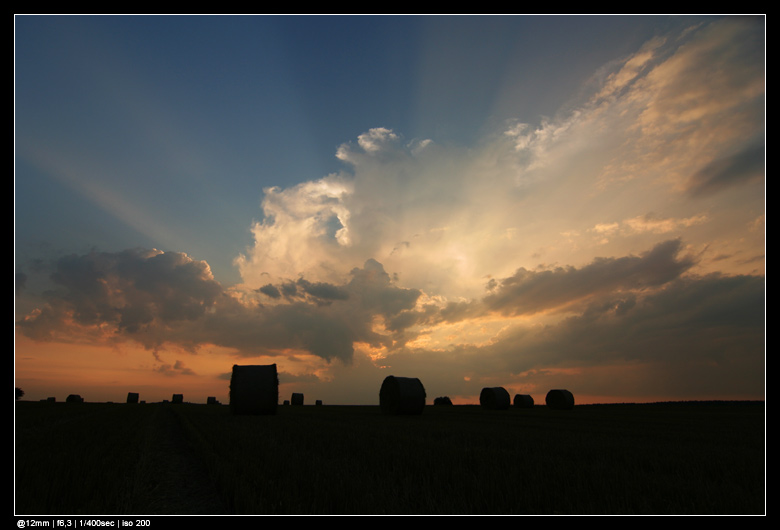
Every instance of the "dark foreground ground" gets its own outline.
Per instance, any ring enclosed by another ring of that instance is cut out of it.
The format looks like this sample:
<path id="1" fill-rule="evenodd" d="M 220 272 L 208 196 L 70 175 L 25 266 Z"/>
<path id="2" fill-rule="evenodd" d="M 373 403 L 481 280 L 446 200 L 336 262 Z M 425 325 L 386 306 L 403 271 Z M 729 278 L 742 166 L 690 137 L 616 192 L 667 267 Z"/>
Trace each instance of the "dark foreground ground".
<path id="1" fill-rule="evenodd" d="M 377 407 L 317 406 L 279 407 L 276 416 L 233 416 L 226 405 L 60 403 L 17 402 L 15 417 L 15 515 L 295 514 L 765 514 L 765 406 L 763 402 L 713 402 L 576 406 L 572 411 L 555 411 L 543 406 L 490 412 L 475 406 L 427 407 L 422 416 L 383 416 Z"/>

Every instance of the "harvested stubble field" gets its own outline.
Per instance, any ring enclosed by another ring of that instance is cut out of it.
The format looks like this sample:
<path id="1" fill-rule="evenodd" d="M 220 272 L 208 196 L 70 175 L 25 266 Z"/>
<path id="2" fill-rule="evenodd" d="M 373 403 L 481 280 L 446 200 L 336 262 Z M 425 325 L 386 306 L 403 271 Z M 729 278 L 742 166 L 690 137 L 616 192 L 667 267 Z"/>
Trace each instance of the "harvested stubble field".
<path id="1" fill-rule="evenodd" d="M 285 406 L 275 416 L 233 416 L 226 405 L 20 403 L 16 403 L 15 478 L 15 511 L 16 515 L 293 514 L 765 514 L 765 406 L 763 402 L 730 402 L 576 406 L 572 411 L 555 411 L 543 406 L 492 412 L 476 406 L 427 407 L 420 416 L 383 416 L 378 406 Z"/>

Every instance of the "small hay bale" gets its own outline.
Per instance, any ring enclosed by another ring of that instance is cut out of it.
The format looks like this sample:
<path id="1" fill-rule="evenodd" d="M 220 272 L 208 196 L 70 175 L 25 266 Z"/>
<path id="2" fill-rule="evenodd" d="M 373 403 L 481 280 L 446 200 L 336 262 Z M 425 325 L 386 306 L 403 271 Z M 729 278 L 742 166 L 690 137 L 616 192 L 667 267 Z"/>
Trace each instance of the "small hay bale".
<path id="1" fill-rule="evenodd" d="M 68 403 L 83 403 L 83 399 L 80 395 L 72 394 L 67 396 L 66 401 Z"/>
<path id="2" fill-rule="evenodd" d="M 290 400 L 284 400 L 283 403 L 284 406 L 289 406 L 290 404 Z"/>
<path id="3" fill-rule="evenodd" d="M 131 404 L 135 404 L 139 403 L 139 393 L 133 392 L 128 392 L 127 399 L 126 403 Z"/>
<path id="4" fill-rule="evenodd" d="M 173 394 L 171 402 L 173 404 L 182 404 L 183 402 L 183 394 Z"/>
<path id="5" fill-rule="evenodd" d="M 424 387 L 419 379 L 415 378 L 411 378 L 388 376 L 384 380 L 380 389 L 380 406 L 382 413 L 386 414 L 401 415 L 415 415 L 420 414 L 424 411 L 426 395 Z"/>
<path id="6" fill-rule="evenodd" d="M 528 395 L 524 395 L 518 394 L 514 396 L 513 404 L 517 408 L 533 408 L 534 404 L 533 396 Z"/>
<path id="7" fill-rule="evenodd" d="M 552 409 L 563 410 L 571 410 L 574 406 L 574 396 L 570 391 L 563 389 L 553 389 L 548 392 L 546 396 L 546 405 Z"/>
<path id="8" fill-rule="evenodd" d="M 510 404 L 510 397 L 508 391 L 502 387 L 487 387 L 482 389 L 480 396 L 480 404 L 484 409 L 493 410 L 505 410 L 509 408 Z"/>
<path id="9" fill-rule="evenodd" d="M 291 404 L 294 405 L 303 405 L 304 403 L 304 397 L 303 393 L 293 393 L 291 397 Z"/>
<path id="10" fill-rule="evenodd" d="M 56 402 L 56 397 L 49 397 L 45 400 L 48 402 L 52 403 Z"/>
<path id="11" fill-rule="evenodd" d="M 442 397 L 438 397 L 434 399 L 433 404 L 436 406 L 452 406 L 453 404 L 451 400 L 448 396 L 444 396 Z"/>
<path id="12" fill-rule="evenodd" d="M 207 404 L 210 405 L 218 405 L 219 403 L 219 401 L 215 398 L 217 397 L 209 396 L 211 397 L 207 397 Z"/>
<path id="13" fill-rule="evenodd" d="M 315 405 L 318 406 L 322 406 L 323 404 L 322 400 L 318 400 L 320 399 L 316 400 Z"/>
<path id="14" fill-rule="evenodd" d="M 234 365 L 230 385 L 230 407 L 233 414 L 265 415 L 271 415 L 276 414 L 278 401 L 278 379 L 276 363 L 269 365 Z"/>

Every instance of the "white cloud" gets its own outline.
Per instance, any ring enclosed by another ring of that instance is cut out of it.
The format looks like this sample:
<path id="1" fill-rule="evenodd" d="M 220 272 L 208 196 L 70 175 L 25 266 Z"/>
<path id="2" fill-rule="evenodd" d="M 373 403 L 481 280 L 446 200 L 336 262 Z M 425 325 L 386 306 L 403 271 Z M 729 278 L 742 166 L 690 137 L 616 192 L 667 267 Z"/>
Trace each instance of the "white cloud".
<path id="1" fill-rule="evenodd" d="M 596 256 L 643 251 L 669 232 L 693 238 L 691 245 L 707 245 L 696 233 L 686 231 L 713 217 L 683 195 L 688 177 L 709 166 L 726 150 L 739 151 L 747 136 L 760 135 L 762 122 L 754 111 L 762 105 L 763 68 L 754 43 L 758 27 L 739 19 L 725 19 L 679 38 L 656 39 L 619 65 L 590 99 L 564 115 L 544 119 L 537 125 L 516 123 L 469 149 L 438 145 L 429 141 L 405 143 L 399 133 L 380 126 L 358 136 L 357 142 L 341 145 L 336 156 L 348 165 L 344 174 L 308 182 L 286 190 L 268 189 L 263 204 L 265 219 L 252 228 L 256 243 L 238 261 L 245 282 L 255 288 L 267 282 L 267 277 L 297 277 L 331 281 L 368 259 L 377 259 L 406 286 L 419 288 L 433 295 L 472 298 L 480 294 L 487 277 L 507 276 L 519 267 L 535 267 L 538 262 L 583 265 Z M 591 230 L 601 235 L 590 243 L 573 235 Z M 729 180 L 732 185 L 756 185 L 756 178 Z M 734 50 L 727 43 L 740 41 Z"/>

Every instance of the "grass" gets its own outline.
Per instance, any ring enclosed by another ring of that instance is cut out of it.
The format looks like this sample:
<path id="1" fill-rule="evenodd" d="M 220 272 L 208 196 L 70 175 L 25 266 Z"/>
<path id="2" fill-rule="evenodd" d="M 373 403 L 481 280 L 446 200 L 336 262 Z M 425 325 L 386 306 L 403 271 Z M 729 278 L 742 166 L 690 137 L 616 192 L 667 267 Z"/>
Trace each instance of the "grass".
<path id="1" fill-rule="evenodd" d="M 377 407 L 302 406 L 280 407 L 276 416 L 233 416 L 227 406 L 30 403 L 16 403 L 16 514 L 25 514 L 491 514 L 765 514 L 765 405 L 756 402 L 578 406 L 572 411 L 556 411 L 541 407 L 488 412 L 476 406 L 428 407 L 421 416 L 385 416 Z"/>

